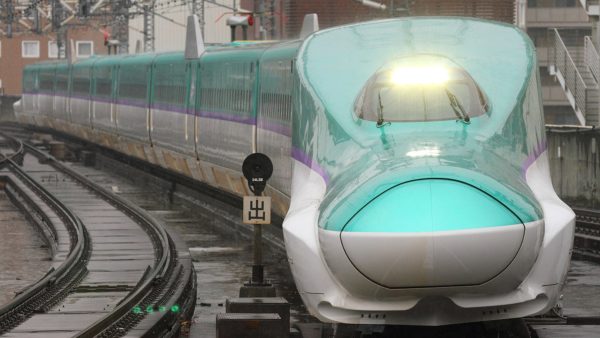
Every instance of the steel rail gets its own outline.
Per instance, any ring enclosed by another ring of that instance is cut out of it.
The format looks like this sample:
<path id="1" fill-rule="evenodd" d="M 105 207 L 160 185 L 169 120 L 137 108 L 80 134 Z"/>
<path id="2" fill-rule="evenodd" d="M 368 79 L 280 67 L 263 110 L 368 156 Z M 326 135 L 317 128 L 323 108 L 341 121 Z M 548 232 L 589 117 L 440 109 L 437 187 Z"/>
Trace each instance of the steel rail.
<path id="1" fill-rule="evenodd" d="M 69 176 L 96 193 L 101 197 L 134 219 L 146 232 L 152 240 L 156 255 L 154 268 L 149 267 L 134 289 L 123 299 L 119 302 L 114 310 L 79 333 L 76 337 L 116 337 L 125 335 L 127 331 L 145 318 L 146 312 L 136 313 L 132 311 L 134 306 L 152 306 L 158 310 L 158 305 L 177 305 L 181 312 L 168 312 L 156 319 L 151 320 L 143 337 L 169 337 L 177 335 L 184 320 L 191 318 L 195 307 L 196 281 L 192 266 L 189 261 L 186 265 L 178 262 L 175 245 L 169 235 L 157 221 L 143 209 L 138 207 L 125 199 L 110 192 L 44 152 L 27 143 L 22 142 L 25 151 L 37 157 L 40 161 Z M 5 133 L 10 133 L 3 124 L 1 127 Z M 11 134 L 4 137 L 16 139 Z"/>
<path id="2" fill-rule="evenodd" d="M 24 142 L 26 150 L 49 165 L 61 172 L 66 174 L 89 189 L 95 192 L 104 199 L 137 221 L 152 239 L 154 243 L 157 258 L 154 267 L 149 269 L 140 282 L 112 311 L 73 337 L 81 338 L 98 336 L 102 337 L 117 336 L 123 333 L 123 329 L 137 324 L 143 317 L 138 314 L 133 313 L 132 309 L 136 306 L 149 306 L 160 297 L 175 268 L 176 256 L 174 245 L 170 237 L 161 225 L 151 216 L 147 212 L 123 198 L 108 191 L 79 173 L 58 161 L 52 156 L 45 153 L 31 145 Z"/>
<path id="3" fill-rule="evenodd" d="M 76 285 L 83 277 L 87 271 L 85 263 L 89 257 L 90 247 L 89 238 L 80 220 L 61 202 L 36 181 L 28 175 L 11 159 L 18 156 L 23 156 L 24 150 L 23 144 L 17 141 L 20 145 L 17 151 L 10 156 L 2 156 L 1 162 L 3 166 L 8 166 L 11 172 L 37 195 L 48 204 L 64 222 L 71 239 L 70 251 L 67 257 L 59 267 L 51 270 L 43 277 L 14 298 L 8 303 L 0 308 L 0 334 L 4 333 L 28 319 L 35 312 L 47 309 L 65 297 L 70 289 Z M 22 197 L 27 195 L 21 191 Z M 34 207 L 35 210 L 41 211 L 41 209 Z M 30 199 L 27 203 L 34 203 Z"/>
<path id="4" fill-rule="evenodd" d="M 576 215 L 576 223 L 573 254 L 577 257 L 600 263 L 600 211 L 580 208 L 572 208 Z"/>

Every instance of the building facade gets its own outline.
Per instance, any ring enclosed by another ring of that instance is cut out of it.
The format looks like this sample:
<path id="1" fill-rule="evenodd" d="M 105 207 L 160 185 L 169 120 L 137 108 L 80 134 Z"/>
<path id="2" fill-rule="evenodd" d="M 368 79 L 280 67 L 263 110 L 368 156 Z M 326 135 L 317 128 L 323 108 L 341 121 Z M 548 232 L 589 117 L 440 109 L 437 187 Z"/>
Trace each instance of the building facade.
<path id="1" fill-rule="evenodd" d="M 553 64 L 555 40 L 553 36 L 555 28 L 559 32 L 565 45 L 571 52 L 572 59 L 579 63 L 583 62 L 584 56 L 584 41 L 586 36 L 590 36 L 592 32 L 592 25 L 586 12 L 579 0 L 528 0 L 526 11 L 526 25 L 525 29 L 536 46 L 541 78 L 545 117 L 548 124 L 579 124 L 574 111 L 567 97 L 566 93 L 548 67 Z"/>
<path id="2" fill-rule="evenodd" d="M 29 32 L 21 32 L 9 38 L 6 35 L 0 34 L 0 95 L 15 96 L 21 95 L 22 71 L 26 65 L 38 62 L 58 59 L 59 54 L 56 36 L 55 34 L 37 34 Z M 67 31 L 67 35 L 68 47 L 74 59 L 86 58 L 96 54 L 106 54 L 107 50 L 104 44 L 104 34 L 96 28 L 81 26 Z"/>
<path id="3" fill-rule="evenodd" d="M 248 28 L 248 39 L 293 39 L 298 36 L 304 16 L 311 13 L 318 13 L 320 28 L 326 28 L 349 23 L 396 16 L 451 16 L 455 15 L 476 17 L 518 24 L 526 31 L 536 45 L 540 70 L 546 122 L 552 124 L 585 124 L 585 111 L 598 113 L 598 103 L 597 80 L 590 71 L 599 67 L 589 67 L 590 40 L 598 15 L 592 15 L 598 6 L 591 8 L 587 0 L 379 0 L 374 2 L 384 5 L 386 9 L 376 9 L 352 0 L 244 0 L 188 1 L 156 0 L 150 10 L 154 18 L 154 51 L 159 52 L 184 50 L 187 17 L 194 12 L 202 17 L 204 41 L 208 43 L 222 43 L 231 41 L 231 30 L 226 24 L 227 18 L 235 14 L 242 15 L 254 14 L 254 25 Z M 22 31 L 9 39 L 0 29 L 0 95 L 20 95 L 22 68 L 27 64 L 57 58 L 56 33 L 36 34 Z M 72 42 L 73 57 L 83 58 L 93 54 L 106 54 L 103 29 L 95 25 L 79 24 L 68 30 L 67 40 Z M 127 37 L 129 53 L 144 52 L 144 30 L 148 24 L 140 7 L 132 6 L 129 10 L 129 19 Z M 569 59 L 573 61 L 576 74 L 562 76 L 557 65 L 557 56 L 564 54 L 556 47 L 564 44 Z M 569 89 L 564 79 L 576 77 L 583 85 Z M 239 31 L 236 38 L 242 38 Z"/>

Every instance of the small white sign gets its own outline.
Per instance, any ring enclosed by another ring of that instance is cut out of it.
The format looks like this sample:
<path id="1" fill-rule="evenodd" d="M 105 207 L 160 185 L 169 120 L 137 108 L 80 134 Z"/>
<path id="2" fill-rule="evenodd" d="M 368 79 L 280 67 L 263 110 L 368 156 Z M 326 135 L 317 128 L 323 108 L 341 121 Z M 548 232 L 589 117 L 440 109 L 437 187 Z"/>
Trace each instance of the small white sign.
<path id="1" fill-rule="evenodd" d="M 248 224 L 271 224 L 271 197 L 255 196 L 244 196 L 243 201 L 243 223 Z"/>

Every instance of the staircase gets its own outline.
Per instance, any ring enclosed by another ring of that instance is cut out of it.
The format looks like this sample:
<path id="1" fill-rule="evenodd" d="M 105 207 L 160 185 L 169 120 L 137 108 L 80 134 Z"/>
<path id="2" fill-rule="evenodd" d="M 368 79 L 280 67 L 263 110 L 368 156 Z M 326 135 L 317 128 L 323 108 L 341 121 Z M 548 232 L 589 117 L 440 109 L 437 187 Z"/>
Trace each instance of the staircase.
<path id="1" fill-rule="evenodd" d="M 599 0 L 580 0 L 580 4 L 581 3 L 583 8 L 586 10 L 587 14 L 591 16 L 596 15 L 596 16 L 600 14 L 600 11 Z"/>
<path id="2" fill-rule="evenodd" d="M 555 75 L 564 90 L 569 101 L 575 112 L 577 119 L 581 125 L 600 125 L 599 102 L 599 91 L 597 78 L 600 78 L 600 58 L 597 51 L 591 41 L 589 37 L 585 37 L 585 43 L 583 47 L 576 47 L 566 46 L 558 30 L 552 29 L 550 33 L 553 40 L 551 55 L 549 61 L 549 68 L 550 74 Z"/>
<path id="3" fill-rule="evenodd" d="M 578 68 L 588 88 L 587 97 L 587 107 L 586 120 L 587 125 L 597 126 L 600 125 L 600 89 L 598 89 L 600 76 L 600 57 L 597 50 L 589 36 L 585 36 L 583 52 L 579 54 L 583 57 L 577 61 Z"/>

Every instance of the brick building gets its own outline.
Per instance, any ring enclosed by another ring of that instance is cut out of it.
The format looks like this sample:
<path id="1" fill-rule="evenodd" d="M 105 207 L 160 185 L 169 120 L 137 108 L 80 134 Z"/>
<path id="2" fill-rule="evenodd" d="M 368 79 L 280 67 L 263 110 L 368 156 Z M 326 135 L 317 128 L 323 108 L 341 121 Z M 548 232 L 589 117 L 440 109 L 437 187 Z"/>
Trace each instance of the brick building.
<path id="1" fill-rule="evenodd" d="M 54 60 L 58 59 L 58 48 L 56 44 L 56 34 L 44 34 L 26 33 L 24 32 L 16 34 L 11 38 L 6 37 L 6 35 L 0 35 L 0 95 L 15 96 L 21 94 L 22 70 L 26 65 L 47 60 Z M 104 34 L 97 29 L 84 26 L 80 26 L 68 30 L 68 40 L 73 42 L 73 56 L 80 59 L 88 57 L 94 54 L 106 54 L 107 49 L 104 45 Z"/>

